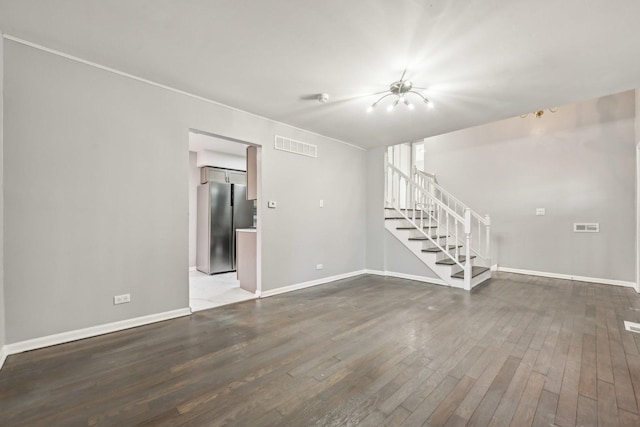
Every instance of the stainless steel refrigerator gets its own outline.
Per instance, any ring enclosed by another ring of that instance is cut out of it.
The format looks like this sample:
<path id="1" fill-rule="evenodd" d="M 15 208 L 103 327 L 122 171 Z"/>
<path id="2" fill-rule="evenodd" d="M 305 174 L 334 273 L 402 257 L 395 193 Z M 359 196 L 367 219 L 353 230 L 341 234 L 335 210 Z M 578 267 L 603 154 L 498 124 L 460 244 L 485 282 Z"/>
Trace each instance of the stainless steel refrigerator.
<path id="1" fill-rule="evenodd" d="M 197 203 L 197 237 L 196 260 L 197 270 L 209 274 L 228 272 L 236 270 L 235 248 L 236 230 L 240 228 L 251 228 L 253 224 L 254 202 L 246 200 L 246 186 L 237 183 L 215 182 L 209 182 L 198 186 Z"/>

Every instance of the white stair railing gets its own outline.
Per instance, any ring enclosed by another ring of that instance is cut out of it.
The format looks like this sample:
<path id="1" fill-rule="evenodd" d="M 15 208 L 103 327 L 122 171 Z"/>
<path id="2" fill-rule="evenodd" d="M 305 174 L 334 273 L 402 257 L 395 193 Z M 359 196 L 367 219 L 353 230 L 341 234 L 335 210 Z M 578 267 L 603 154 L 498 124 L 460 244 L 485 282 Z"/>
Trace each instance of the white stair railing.
<path id="1" fill-rule="evenodd" d="M 385 206 L 393 208 L 405 219 L 422 235 L 456 264 L 464 270 L 464 276 L 465 288 L 470 289 L 472 270 L 471 257 L 472 253 L 481 258 L 490 266 L 490 220 L 488 216 L 483 217 L 473 211 L 449 193 L 436 183 L 435 176 L 415 169 L 410 176 L 406 174 L 385 159 Z M 432 237 L 431 229 L 438 226 L 438 234 Z M 465 260 L 461 261 L 460 246 L 464 248 Z"/>
<path id="2" fill-rule="evenodd" d="M 413 167 L 413 178 L 421 187 L 426 188 L 428 192 L 458 214 L 463 215 L 467 210 L 471 212 L 471 249 L 474 254 L 483 260 L 487 267 L 491 266 L 490 237 L 491 225 L 490 215 L 483 216 L 469 208 L 469 207 L 438 184 L 435 175 L 427 173 Z"/>

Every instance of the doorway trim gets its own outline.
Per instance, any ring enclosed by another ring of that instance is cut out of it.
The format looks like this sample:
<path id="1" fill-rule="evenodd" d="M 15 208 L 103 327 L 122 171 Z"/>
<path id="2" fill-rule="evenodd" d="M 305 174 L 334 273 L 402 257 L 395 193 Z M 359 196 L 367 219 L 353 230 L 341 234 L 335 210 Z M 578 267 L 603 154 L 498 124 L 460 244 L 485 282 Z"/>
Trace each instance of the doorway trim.
<path id="1" fill-rule="evenodd" d="M 257 166 L 257 188 L 256 211 L 257 218 L 256 229 L 256 290 L 254 294 L 254 298 L 259 298 L 262 294 L 262 215 L 262 144 L 215 133 L 193 128 L 188 128 L 189 133 L 199 134 L 229 141 L 257 147 L 257 154 L 256 158 Z"/>

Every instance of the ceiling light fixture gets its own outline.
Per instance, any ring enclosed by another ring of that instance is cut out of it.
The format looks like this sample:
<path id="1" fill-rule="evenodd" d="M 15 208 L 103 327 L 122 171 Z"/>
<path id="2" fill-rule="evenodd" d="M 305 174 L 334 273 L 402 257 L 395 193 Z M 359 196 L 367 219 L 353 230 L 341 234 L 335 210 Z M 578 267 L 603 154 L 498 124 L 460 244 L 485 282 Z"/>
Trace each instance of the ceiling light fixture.
<path id="1" fill-rule="evenodd" d="M 384 94 L 375 102 L 367 108 L 367 112 L 372 112 L 375 107 L 384 99 L 391 96 L 395 96 L 394 102 L 387 107 L 387 111 L 391 112 L 400 102 L 404 103 L 409 110 L 414 110 L 415 106 L 408 100 L 406 95 L 410 93 L 417 95 L 425 103 L 431 107 L 431 102 L 420 93 L 413 89 L 427 90 L 425 88 L 413 86 L 413 83 L 409 80 L 405 80 L 406 69 L 405 68 L 400 79 L 390 84 L 389 89 L 380 93 Z"/>
<path id="2" fill-rule="evenodd" d="M 532 113 L 536 118 L 541 118 L 544 114 L 544 110 L 539 110 Z M 558 107 L 554 107 L 547 109 L 552 113 L 554 113 L 558 111 Z M 526 118 L 529 114 L 529 113 L 519 116 L 522 118 Z"/>
<path id="3" fill-rule="evenodd" d="M 324 103 L 328 102 L 329 98 L 329 94 L 325 93 L 321 93 L 316 96 L 318 97 L 316 97 L 319 102 Z"/>

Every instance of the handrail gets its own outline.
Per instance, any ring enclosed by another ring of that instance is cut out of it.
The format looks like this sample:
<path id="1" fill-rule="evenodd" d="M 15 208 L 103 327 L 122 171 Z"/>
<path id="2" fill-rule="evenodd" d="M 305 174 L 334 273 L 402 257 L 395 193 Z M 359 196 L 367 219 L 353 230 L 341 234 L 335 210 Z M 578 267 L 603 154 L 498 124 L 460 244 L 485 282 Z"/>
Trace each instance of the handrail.
<path id="1" fill-rule="evenodd" d="M 415 173 L 419 173 L 418 174 L 423 176 L 424 178 L 431 179 L 437 184 L 437 181 L 436 174 L 429 173 L 421 170 L 419 169 L 415 166 L 413 166 L 413 169 Z"/>
<path id="2" fill-rule="evenodd" d="M 461 222 L 463 222 L 464 218 L 444 203 L 440 200 L 432 196 L 426 189 L 416 186 L 416 189 L 422 192 L 427 196 L 432 199 L 437 204 L 451 215 L 455 217 Z M 387 166 L 404 178 L 409 182 L 415 184 L 412 179 L 393 164 L 389 163 Z"/>
<path id="3" fill-rule="evenodd" d="M 436 176 L 435 174 L 431 174 L 423 171 L 414 166 L 414 173 L 425 178 L 432 180 L 432 186 L 434 187 L 443 194 L 447 196 L 448 199 L 453 200 L 456 204 L 460 205 L 463 209 L 470 209 L 469 207 L 438 184 L 435 178 Z M 471 209 L 471 215 L 475 217 L 481 221 L 486 225 L 490 224 L 486 218 L 482 216 L 478 213 Z"/>

